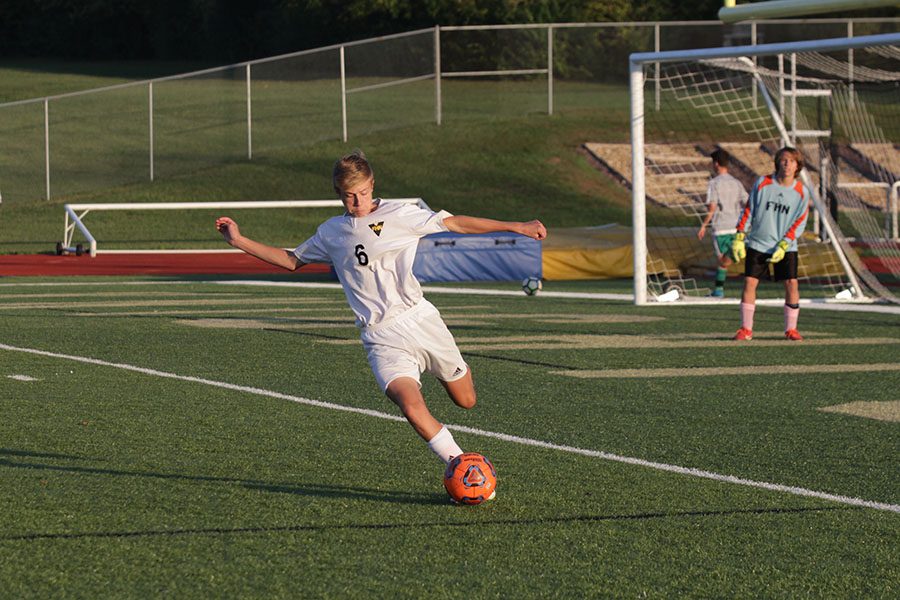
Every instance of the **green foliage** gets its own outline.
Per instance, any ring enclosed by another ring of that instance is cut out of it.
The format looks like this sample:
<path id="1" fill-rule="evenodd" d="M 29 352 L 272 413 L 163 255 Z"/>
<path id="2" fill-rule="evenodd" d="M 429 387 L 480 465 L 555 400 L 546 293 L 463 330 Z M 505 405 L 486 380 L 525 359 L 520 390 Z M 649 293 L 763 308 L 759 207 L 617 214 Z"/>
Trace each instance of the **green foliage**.
<path id="1" fill-rule="evenodd" d="M 241 0 L 134 0 L 114 2 L 110 0 L 7 0 L 0 4 L 0 54 L 7 56 L 29 56 L 108 59 L 214 60 L 233 62 L 431 26 L 522 23 L 613 21 L 684 18 L 679 3 L 637 4 L 623 0 L 564 2 L 557 0 L 377 0 L 258 0 L 252 3 Z M 718 7 L 709 0 L 692 5 L 691 19 L 713 18 Z"/>

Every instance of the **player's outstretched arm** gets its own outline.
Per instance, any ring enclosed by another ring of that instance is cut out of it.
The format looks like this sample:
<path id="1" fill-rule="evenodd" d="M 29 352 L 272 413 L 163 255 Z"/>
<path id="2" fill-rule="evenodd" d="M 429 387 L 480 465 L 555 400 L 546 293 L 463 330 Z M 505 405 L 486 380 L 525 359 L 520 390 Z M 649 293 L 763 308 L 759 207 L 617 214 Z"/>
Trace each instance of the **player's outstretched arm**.
<path id="1" fill-rule="evenodd" d="M 444 223 L 451 232 L 467 234 L 489 233 L 507 231 L 524 235 L 536 240 L 544 240 L 547 236 L 547 231 L 544 225 L 538 220 L 526 222 L 511 222 L 459 215 L 444 218 Z"/>
<path id="2" fill-rule="evenodd" d="M 216 227 L 228 244 L 270 264 L 293 271 L 300 267 L 303 263 L 297 259 L 294 254 L 281 248 L 272 247 L 255 241 L 242 235 L 236 222 L 228 217 L 221 217 L 216 220 Z"/>

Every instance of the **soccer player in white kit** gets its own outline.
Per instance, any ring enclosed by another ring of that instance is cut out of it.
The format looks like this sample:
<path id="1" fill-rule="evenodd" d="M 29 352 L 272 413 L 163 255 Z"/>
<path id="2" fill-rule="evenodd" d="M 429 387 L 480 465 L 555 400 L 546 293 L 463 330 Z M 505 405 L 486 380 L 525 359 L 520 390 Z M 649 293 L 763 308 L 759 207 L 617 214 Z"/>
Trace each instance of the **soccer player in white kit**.
<path id="1" fill-rule="evenodd" d="M 445 231 L 467 234 L 507 231 L 542 240 L 548 235 L 541 221 L 509 222 L 430 211 L 408 204 L 380 200 L 373 196 L 375 180 L 371 167 L 362 152 L 358 150 L 336 161 L 333 171 L 333 185 L 347 212 L 322 223 L 314 235 L 292 251 L 265 245 L 241 235 L 237 223 L 229 217 L 217 218 L 216 227 L 230 245 L 269 263 L 292 271 L 309 262 L 332 263 L 356 319 L 371 367 L 382 390 L 400 409 L 413 428 L 428 444 L 431 450 L 446 463 L 463 452 L 447 429 L 430 414 L 420 389 L 420 374 L 426 370 L 437 377 L 455 404 L 467 410 L 475 406 L 476 396 L 471 370 L 464 360 L 438 311 L 423 295 L 412 269 L 419 238 L 429 234 Z"/>

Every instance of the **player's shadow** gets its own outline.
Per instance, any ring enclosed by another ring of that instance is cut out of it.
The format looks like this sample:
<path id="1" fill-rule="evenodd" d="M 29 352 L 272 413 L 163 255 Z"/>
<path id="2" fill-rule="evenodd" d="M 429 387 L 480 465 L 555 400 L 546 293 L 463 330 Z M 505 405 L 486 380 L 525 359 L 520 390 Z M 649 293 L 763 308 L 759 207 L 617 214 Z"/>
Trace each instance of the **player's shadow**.
<path id="1" fill-rule="evenodd" d="M 163 537 L 225 535 L 272 533 L 384 530 L 418 530 L 444 528 L 466 528 L 482 530 L 490 526 L 506 528 L 519 526 L 526 527 L 575 523 L 585 524 L 624 521 L 645 521 L 663 519 L 702 518 L 706 519 L 744 515 L 768 515 L 841 511 L 858 511 L 863 509 L 859 507 L 841 506 L 820 506 L 818 507 L 732 509 L 621 514 L 575 515 L 549 517 L 500 519 L 482 518 L 418 522 L 344 523 L 309 524 L 266 526 L 167 529 L 151 530 L 76 532 L 59 533 L 39 532 L 0 536 L 0 541 L 60 539 Z"/>
<path id="2" fill-rule="evenodd" d="M 21 450 L 17 450 L 6 448 L 0 448 L 0 455 L 4 455 L 22 457 L 37 458 L 48 459 L 83 460 L 86 458 L 81 456 L 55 453 L 49 453 Z"/>
<path id="3" fill-rule="evenodd" d="M 371 488 L 343 486 L 318 483 L 279 484 L 268 484 L 252 482 L 245 482 L 245 487 L 269 492 L 291 494 L 303 496 L 311 495 L 329 498 L 345 498 L 409 504 L 431 505 L 444 504 L 448 503 L 446 495 L 420 492 L 406 492 L 395 490 L 379 490 Z"/>
<path id="4" fill-rule="evenodd" d="M 220 535 L 309 531 L 421 529 L 432 528 L 459 528 L 497 526 L 501 527 L 577 523 L 585 524 L 624 521 L 645 521 L 661 519 L 730 517 L 737 515 L 760 515 L 862 510 L 858 507 L 838 506 L 818 506 L 814 507 L 781 508 L 777 507 L 661 512 L 566 515 L 523 518 L 484 518 L 488 513 L 477 519 L 447 520 L 412 522 L 306 524 L 275 526 L 195 528 L 127 531 L 102 531 L 61 533 L 37 532 L 8 535 L 0 535 L 0 541 L 55 539 L 159 537 L 202 535 Z M 25 462 L 5 457 L 21 457 L 33 459 L 94 460 L 70 455 L 7 449 L 0 449 L 0 467 L 81 474 L 148 478 L 165 480 L 209 482 L 241 485 L 252 490 L 305 496 L 425 505 L 444 505 L 451 509 L 447 496 L 441 493 L 413 492 L 333 485 L 324 483 L 275 483 L 249 479 L 110 469 L 72 465 L 48 464 L 44 462 Z M 458 514 L 467 514 L 462 507 Z"/>
<path id="5" fill-rule="evenodd" d="M 0 467 L 41 471 L 65 472 L 74 474 L 138 477 L 162 480 L 189 481 L 237 484 L 252 490 L 328 498 L 358 499 L 405 504 L 433 505 L 446 503 L 446 496 L 436 493 L 414 492 L 334 485 L 322 483 L 293 482 L 289 483 L 264 481 L 251 479 L 131 470 L 123 470 L 85 466 L 53 464 L 46 462 L 21 461 L 6 457 L 16 457 L 46 459 L 87 460 L 83 457 L 7 449 L 0 449 Z"/>

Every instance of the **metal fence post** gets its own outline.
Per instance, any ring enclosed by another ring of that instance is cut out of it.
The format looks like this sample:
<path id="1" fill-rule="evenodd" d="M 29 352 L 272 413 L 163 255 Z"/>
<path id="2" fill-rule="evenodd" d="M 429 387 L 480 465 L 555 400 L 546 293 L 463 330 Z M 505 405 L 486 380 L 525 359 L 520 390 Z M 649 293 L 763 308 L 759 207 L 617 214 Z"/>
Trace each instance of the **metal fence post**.
<path id="1" fill-rule="evenodd" d="M 553 115 L 553 33 L 553 25 L 548 26 L 547 35 L 548 58 L 547 65 L 548 89 L 548 115 Z"/>
<path id="2" fill-rule="evenodd" d="M 755 20 L 750 23 L 751 31 L 751 45 L 756 46 L 757 44 L 757 23 Z M 758 107 L 758 95 L 757 86 L 752 86 L 753 94 L 753 107 L 756 108 Z M 754 71 L 756 71 L 758 64 L 758 58 L 755 54 L 753 58 Z"/>
<path id="3" fill-rule="evenodd" d="M 777 58 L 778 64 L 779 96 L 779 113 L 783 121 L 785 118 L 785 81 L 784 58 L 784 54 L 778 54 Z M 783 138 L 782 141 L 782 145 L 790 145 L 790 140 Z"/>
<path id="4" fill-rule="evenodd" d="M 848 81 L 850 105 L 852 109 L 855 105 L 855 95 L 854 72 L 854 51 L 851 47 L 848 51 Z M 847 37 L 851 39 L 854 35 L 853 28 L 853 21 L 849 20 L 847 23 Z"/>
<path id="5" fill-rule="evenodd" d="M 340 59 L 341 96 L 342 112 L 342 138 L 343 142 L 347 142 L 348 138 L 347 115 L 346 90 L 345 59 L 345 49 L 342 44 L 339 51 Z"/>
<path id="6" fill-rule="evenodd" d="M 659 111 L 661 107 L 661 101 L 660 78 L 661 70 L 660 63 L 656 61 L 655 66 L 655 110 Z M 661 52 L 660 41 L 660 23 L 654 23 L 654 52 Z"/>
<path id="7" fill-rule="evenodd" d="M 248 160 L 252 159 L 252 120 L 251 97 L 251 66 L 248 62 L 246 66 L 246 93 L 247 115 L 247 146 Z"/>
<path id="8" fill-rule="evenodd" d="M 441 47 L 440 26 L 436 25 L 434 29 L 434 62 L 435 84 L 435 113 L 436 123 L 439 127 L 442 123 L 442 92 L 441 85 L 442 81 L 441 70 Z"/>
<path id="9" fill-rule="evenodd" d="M 49 98 L 44 98 L 44 112 L 45 164 L 45 199 L 49 201 L 51 197 L 50 188 L 50 157 L 49 134 Z"/>
<path id="10" fill-rule="evenodd" d="M 155 175 L 154 152 L 154 106 L 153 83 L 151 80 L 148 86 L 148 90 L 149 136 L 149 159 L 150 181 L 154 181 Z"/>

